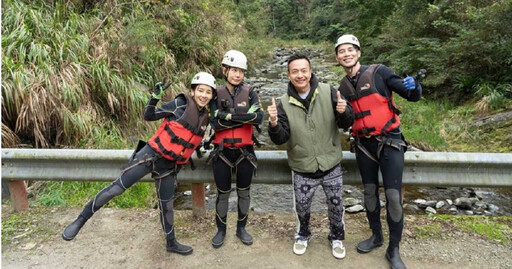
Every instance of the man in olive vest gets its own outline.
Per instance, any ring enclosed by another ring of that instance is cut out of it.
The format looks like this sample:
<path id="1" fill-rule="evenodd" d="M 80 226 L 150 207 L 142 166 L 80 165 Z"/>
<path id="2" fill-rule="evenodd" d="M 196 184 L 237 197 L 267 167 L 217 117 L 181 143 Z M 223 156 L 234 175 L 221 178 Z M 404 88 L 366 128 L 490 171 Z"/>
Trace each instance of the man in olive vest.
<path id="1" fill-rule="evenodd" d="M 328 238 L 332 246 L 332 253 L 334 257 L 340 259 L 345 257 L 345 249 L 342 242 L 345 238 L 344 213 L 342 194 L 342 170 L 340 164 L 342 157 L 341 143 L 339 135 L 339 128 L 347 129 L 353 122 L 353 116 L 352 107 L 343 99 L 338 91 L 323 83 L 319 83 L 312 71 L 310 60 L 305 55 L 293 54 L 288 60 L 288 75 L 289 81 L 287 93 L 282 96 L 278 106 L 273 97 L 272 104 L 268 107 L 269 119 L 269 126 L 268 130 L 271 140 L 278 145 L 287 143 L 288 163 L 291 168 L 293 181 L 295 210 L 298 219 L 297 228 L 293 250 L 295 254 L 300 255 L 304 254 L 311 236 L 310 227 L 310 209 L 313 196 L 317 186 L 322 185 L 327 199 L 330 230 Z"/>

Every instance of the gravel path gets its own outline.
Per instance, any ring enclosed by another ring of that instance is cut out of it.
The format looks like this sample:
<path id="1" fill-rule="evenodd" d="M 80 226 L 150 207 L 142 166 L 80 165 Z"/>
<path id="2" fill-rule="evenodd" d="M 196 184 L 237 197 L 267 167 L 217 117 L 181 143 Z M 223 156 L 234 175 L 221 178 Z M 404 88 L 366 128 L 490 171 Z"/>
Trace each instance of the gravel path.
<path id="1" fill-rule="evenodd" d="M 228 219 L 228 234 L 224 246 L 219 249 L 212 248 L 209 242 L 215 231 L 212 212 L 208 212 L 206 218 L 194 219 L 190 211 L 176 211 L 177 236 L 180 242 L 194 246 L 194 254 L 185 257 L 166 252 L 158 218 L 158 210 L 116 209 L 103 209 L 92 218 L 73 241 L 67 242 L 61 239 L 61 230 L 77 216 L 79 208 L 33 208 L 21 214 L 12 215 L 8 206 L 2 206 L 2 268 L 206 268 L 383 268 L 389 268 L 384 257 L 385 246 L 365 255 L 356 252 L 355 244 L 369 235 L 364 214 L 346 215 L 345 222 L 347 227 L 345 245 L 348 253 L 344 260 L 336 260 L 331 254 L 327 238 L 328 220 L 325 214 L 313 214 L 312 219 L 313 238 L 305 255 L 299 256 L 293 255 L 292 246 L 295 224 L 292 214 L 252 213 L 247 230 L 254 236 L 254 244 L 246 247 L 234 236 L 235 214 L 230 213 Z M 512 238 L 506 243 L 494 242 L 447 225 L 440 225 L 446 231 L 428 236 L 421 236 L 418 227 L 427 227 L 435 221 L 424 215 L 406 216 L 404 235 L 401 247 L 403 259 L 409 268 L 512 268 Z M 14 220 L 17 224 L 17 230 L 12 230 Z M 506 223 L 511 228 L 512 223 Z"/>

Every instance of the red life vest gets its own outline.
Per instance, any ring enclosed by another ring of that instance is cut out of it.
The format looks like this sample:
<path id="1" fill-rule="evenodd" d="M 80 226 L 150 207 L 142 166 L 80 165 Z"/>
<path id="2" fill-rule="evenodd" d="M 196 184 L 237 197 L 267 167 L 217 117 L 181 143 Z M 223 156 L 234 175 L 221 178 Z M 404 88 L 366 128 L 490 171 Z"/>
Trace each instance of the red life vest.
<path id="1" fill-rule="evenodd" d="M 395 106 L 392 94 L 388 97 L 382 96 L 377 89 L 375 85 L 375 73 L 380 65 L 371 65 L 365 72 L 360 75 L 355 88 L 345 75 L 340 84 L 340 89 L 341 93 L 350 103 L 353 107 L 355 118 L 352 127 L 352 136 L 364 137 L 373 136 L 384 134 L 400 126 L 400 121 L 399 116 L 400 112 Z"/>
<path id="2" fill-rule="evenodd" d="M 162 156 L 167 159 L 174 161 L 178 164 L 186 164 L 195 149 L 199 146 L 203 138 L 208 122 L 208 113 L 204 113 L 201 115 L 194 100 L 187 94 L 181 94 L 186 97 L 187 105 L 183 114 L 179 119 L 172 121 L 165 118 L 156 133 L 149 139 L 148 144 L 157 152 Z"/>
<path id="3" fill-rule="evenodd" d="M 217 96 L 217 107 L 221 110 L 234 111 L 235 114 L 240 114 L 247 113 L 250 107 L 249 100 L 250 85 L 244 84 L 233 100 L 229 91 L 225 85 L 218 86 L 216 90 Z M 215 136 L 212 142 L 214 144 L 219 145 L 223 142 L 225 147 L 241 147 L 254 144 L 253 138 L 253 125 L 249 124 L 244 124 L 241 126 L 218 131 L 215 131 Z"/>

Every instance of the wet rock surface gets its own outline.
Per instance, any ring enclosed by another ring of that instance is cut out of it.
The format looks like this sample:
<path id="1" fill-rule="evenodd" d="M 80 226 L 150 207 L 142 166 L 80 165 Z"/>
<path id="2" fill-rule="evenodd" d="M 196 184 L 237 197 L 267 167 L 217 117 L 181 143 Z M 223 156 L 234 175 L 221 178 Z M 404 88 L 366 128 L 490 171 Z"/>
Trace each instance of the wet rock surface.
<path id="1" fill-rule="evenodd" d="M 442 188 L 445 196 L 439 195 L 439 188 L 417 187 L 405 187 L 404 210 L 406 214 L 443 214 L 476 215 L 497 216 L 501 215 L 510 216 L 512 203 L 508 190 L 457 188 Z M 252 212 L 289 213 L 293 212 L 293 190 L 291 185 L 252 184 L 251 189 L 251 208 Z M 364 199 L 363 192 L 360 186 L 345 185 L 343 197 L 346 213 L 353 213 L 364 212 Z M 317 213 L 327 213 L 327 202 L 322 188 L 318 187 L 313 198 L 311 211 Z M 216 192 L 213 184 L 208 184 L 206 192 L 206 206 L 208 210 L 215 210 Z M 175 205 L 179 209 L 192 209 L 190 196 L 181 195 L 180 194 Z M 229 212 L 237 212 L 237 200 L 236 191 L 232 191 L 229 201 Z M 472 192 L 481 193 L 481 198 L 472 199 L 468 197 L 453 198 L 453 195 L 462 196 Z M 382 186 L 379 191 L 381 207 L 385 206 L 386 200 Z M 472 205 L 453 203 L 452 200 L 467 201 Z M 423 198 L 415 197 L 420 192 Z M 494 203 L 502 204 L 503 206 L 498 206 Z M 237 188 L 233 184 L 231 189 Z"/>

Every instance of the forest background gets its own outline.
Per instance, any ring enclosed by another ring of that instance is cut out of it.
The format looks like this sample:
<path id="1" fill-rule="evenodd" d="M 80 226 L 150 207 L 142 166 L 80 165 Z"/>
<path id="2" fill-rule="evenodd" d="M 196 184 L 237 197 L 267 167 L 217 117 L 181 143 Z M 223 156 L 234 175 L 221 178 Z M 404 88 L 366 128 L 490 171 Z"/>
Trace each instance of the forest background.
<path id="1" fill-rule="evenodd" d="M 512 111 L 512 26 L 512 0 L 378 0 L 374 1 L 352 0 L 177 0 L 173 1 L 95 0 L 11 1 L 2 1 L 2 147 L 131 149 L 139 139 L 148 139 L 159 124 L 144 122 L 141 114 L 153 85 L 166 76 L 174 81 L 164 100 L 186 90 L 191 77 L 195 72 L 207 70 L 219 75 L 219 61 L 228 49 L 239 49 L 249 56 L 250 69 L 269 58 L 274 47 L 309 46 L 319 48 L 334 56 L 333 44 L 341 34 L 350 33 L 358 36 L 362 45 L 362 64 L 384 63 L 400 74 L 404 70 L 428 69 L 428 75 L 423 82 L 424 98 L 418 103 L 410 104 L 397 100 L 404 113 L 402 117 L 404 132 L 411 143 L 424 150 L 441 151 L 512 152 L 512 120 L 482 129 L 473 124 L 480 117 Z M 45 182 L 33 203 L 51 206 L 60 205 L 81 206 L 106 184 L 86 182 Z M 154 194 L 151 186 L 143 182 L 127 191 L 133 194 L 116 198 L 111 205 L 116 207 L 147 206 Z M 333 67 L 343 77 L 342 68 Z"/>

